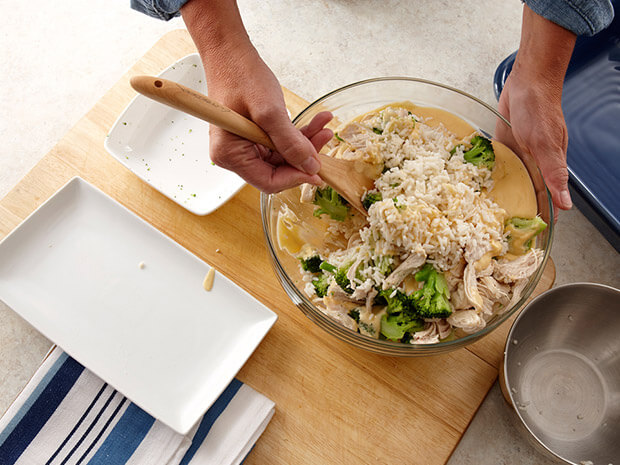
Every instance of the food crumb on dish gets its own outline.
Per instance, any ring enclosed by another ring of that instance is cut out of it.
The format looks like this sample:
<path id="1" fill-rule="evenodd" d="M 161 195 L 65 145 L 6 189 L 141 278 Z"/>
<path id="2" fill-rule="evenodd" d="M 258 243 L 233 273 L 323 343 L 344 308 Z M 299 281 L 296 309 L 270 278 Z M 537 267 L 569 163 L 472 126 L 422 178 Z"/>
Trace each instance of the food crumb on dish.
<path id="1" fill-rule="evenodd" d="M 141 262 L 139 262 L 138 267 L 139 269 L 143 269 L 145 268 L 145 264 L 142 260 Z"/>
<path id="2" fill-rule="evenodd" d="M 578 414 L 577 417 L 578 420 L 583 420 L 584 416 L 582 414 Z"/>
<path id="3" fill-rule="evenodd" d="M 530 401 L 525 401 L 523 402 L 517 402 L 517 405 L 518 409 L 522 410 L 526 410 L 529 405 L 530 405 Z"/>
<path id="4" fill-rule="evenodd" d="M 203 281 L 203 288 L 207 291 L 211 291 L 213 287 L 215 273 L 215 269 L 214 268 L 210 268 L 205 277 Z"/>
<path id="5" fill-rule="evenodd" d="M 515 345 L 519 344 L 518 343 L 518 340 L 515 339 L 511 342 Z"/>

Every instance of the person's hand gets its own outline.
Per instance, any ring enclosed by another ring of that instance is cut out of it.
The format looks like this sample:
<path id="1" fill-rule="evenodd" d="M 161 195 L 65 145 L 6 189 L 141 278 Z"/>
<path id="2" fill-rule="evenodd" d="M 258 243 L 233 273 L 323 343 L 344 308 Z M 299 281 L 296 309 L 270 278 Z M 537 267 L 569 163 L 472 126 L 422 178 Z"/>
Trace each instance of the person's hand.
<path id="1" fill-rule="evenodd" d="M 210 155 L 213 162 L 219 166 L 234 171 L 251 184 L 264 192 L 272 193 L 304 183 L 321 184 L 321 180 L 316 174 L 321 168 L 315 154 L 332 138 L 332 131 L 324 127 L 332 118 L 331 113 L 325 112 L 316 115 L 309 125 L 300 131 L 291 122 L 286 109 L 280 85 L 273 74 L 259 57 L 255 50 L 250 49 L 243 58 L 232 61 L 223 66 L 214 67 L 207 64 L 206 69 L 209 96 L 252 120 L 268 134 L 277 149 L 275 152 L 214 126 L 210 130 Z"/>
<path id="2" fill-rule="evenodd" d="M 572 205 L 568 187 L 568 174 L 566 160 L 568 136 L 561 106 L 561 88 L 553 88 L 538 80 L 533 79 L 519 69 L 513 69 L 505 84 L 501 94 L 498 108 L 500 113 L 510 121 L 512 129 L 499 120 L 496 126 L 496 138 L 518 152 L 522 151 L 533 157 L 541 171 L 551 195 L 555 207 L 562 209 L 570 209 Z"/>
<path id="3" fill-rule="evenodd" d="M 276 192 L 303 183 L 322 184 L 317 174 L 320 168 L 317 152 L 332 136 L 332 131 L 324 127 L 331 119 L 331 113 L 320 113 L 302 130 L 295 129 L 287 113 L 281 88 L 275 76 L 263 61 L 251 43 L 243 25 L 235 0 L 190 0 L 181 9 L 183 18 L 200 54 L 205 70 L 209 97 L 232 109 L 253 121 L 268 134 L 277 150 L 272 151 L 214 126 L 210 128 L 210 156 L 214 163 L 237 173 L 249 183 L 267 193 Z"/>
<path id="4" fill-rule="evenodd" d="M 568 136 L 561 105 L 563 82 L 567 67 L 571 57 L 576 38 L 575 34 L 538 15 L 525 4 L 523 14 L 523 20 L 520 47 L 512 70 L 501 93 L 498 111 L 511 123 L 512 129 L 499 120 L 496 126 L 496 138 L 518 152 L 525 153 L 533 157 L 540 169 L 551 194 L 554 206 L 560 209 L 570 209 L 572 204 L 568 187 L 568 174 L 566 160 Z"/>

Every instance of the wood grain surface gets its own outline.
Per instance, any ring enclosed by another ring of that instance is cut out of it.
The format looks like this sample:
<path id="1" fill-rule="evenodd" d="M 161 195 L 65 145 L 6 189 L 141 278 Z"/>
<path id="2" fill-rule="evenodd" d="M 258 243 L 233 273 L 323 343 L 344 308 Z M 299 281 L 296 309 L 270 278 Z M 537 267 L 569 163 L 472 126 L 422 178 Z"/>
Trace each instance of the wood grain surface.
<path id="1" fill-rule="evenodd" d="M 444 355 L 409 359 L 385 357 L 368 353 L 337 340 L 314 325 L 291 302 L 279 284 L 271 266 L 262 231 L 259 208 L 259 193 L 248 185 L 219 210 L 205 217 L 195 216 L 144 183 L 104 151 L 104 138 L 117 117 L 136 94 L 129 86 L 129 76 L 140 74 L 155 75 L 183 56 L 196 50 L 187 32 L 180 29 L 164 36 L 66 135 L 0 203 L 0 239 L 7 234 L 73 176 L 78 175 L 99 188 L 231 279 L 277 313 L 279 320 L 238 375 L 239 379 L 276 402 L 276 414 L 245 463 L 250 464 L 444 464 L 447 460 L 495 380 L 509 324 L 505 322 L 500 328 L 473 345 Z M 305 100 L 284 88 L 285 98 L 291 114 L 295 115 L 308 104 Z M 551 287 L 556 274 L 550 260 L 535 295 Z"/>

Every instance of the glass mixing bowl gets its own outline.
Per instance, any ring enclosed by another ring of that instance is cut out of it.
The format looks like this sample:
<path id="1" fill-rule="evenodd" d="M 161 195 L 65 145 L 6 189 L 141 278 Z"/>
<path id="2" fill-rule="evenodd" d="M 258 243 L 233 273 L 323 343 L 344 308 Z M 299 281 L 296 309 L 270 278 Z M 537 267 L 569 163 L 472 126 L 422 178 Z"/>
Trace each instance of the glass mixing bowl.
<path id="1" fill-rule="evenodd" d="M 519 301 L 500 315 L 494 316 L 483 330 L 454 339 L 433 344 L 408 344 L 370 338 L 346 328 L 328 316 L 311 302 L 303 290 L 305 284 L 302 280 L 298 261 L 286 251 L 279 248 L 276 234 L 278 212 L 284 203 L 302 220 L 306 228 L 320 228 L 322 222 L 312 215 L 315 206 L 299 203 L 300 188 L 296 188 L 269 195 L 261 193 L 261 211 L 264 233 L 274 268 L 279 281 L 294 304 L 315 323 L 330 334 L 357 347 L 376 353 L 392 356 L 422 356 L 447 352 L 470 344 L 491 332 L 522 307 L 535 288 L 541 276 L 550 252 L 553 233 L 553 205 L 540 171 L 531 157 L 518 153 L 532 178 L 537 200 L 539 214 L 549 227 L 537 236 L 536 247 L 544 249 L 544 257 L 538 269 L 530 278 Z M 331 92 L 312 103 L 292 121 L 298 128 L 307 125 L 317 113 L 328 110 L 334 114 L 334 121 L 347 122 L 357 116 L 386 104 L 402 101 L 410 101 L 418 105 L 439 108 L 457 115 L 488 136 L 493 137 L 497 124 L 510 125 L 495 109 L 475 97 L 452 87 L 421 79 L 401 77 L 387 77 L 367 80 L 351 84 Z"/>

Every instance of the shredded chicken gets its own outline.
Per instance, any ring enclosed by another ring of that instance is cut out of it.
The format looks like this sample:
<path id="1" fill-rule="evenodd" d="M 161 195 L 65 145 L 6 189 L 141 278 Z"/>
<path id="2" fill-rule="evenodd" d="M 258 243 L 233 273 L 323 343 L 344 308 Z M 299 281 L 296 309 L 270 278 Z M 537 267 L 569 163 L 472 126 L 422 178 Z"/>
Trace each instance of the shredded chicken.
<path id="1" fill-rule="evenodd" d="M 481 270 L 477 271 L 476 270 L 476 275 L 478 278 L 483 277 L 490 276 L 493 274 L 494 270 L 494 265 L 492 260 L 487 267 Z"/>
<path id="2" fill-rule="evenodd" d="M 368 140 L 369 142 L 372 134 L 369 129 L 363 126 L 358 123 L 353 122 L 344 127 L 339 133 L 338 136 L 349 144 L 354 150 L 361 149 L 365 148 Z"/>
<path id="3" fill-rule="evenodd" d="M 343 303 L 348 304 L 354 303 L 350 295 L 343 290 L 337 283 L 333 282 L 329 285 L 326 296 L 324 298 L 324 302 L 326 306 L 332 306 L 339 305 Z"/>
<path id="4" fill-rule="evenodd" d="M 451 291 L 450 297 L 450 301 L 454 309 L 457 310 L 468 309 L 472 307 L 472 306 L 465 293 L 464 287 L 461 281 L 457 286 L 455 290 Z"/>
<path id="5" fill-rule="evenodd" d="M 354 281 L 356 277 L 356 273 L 359 266 L 363 261 L 364 260 L 360 257 L 359 256 L 349 268 L 346 275 L 349 281 L 352 282 Z"/>
<path id="6" fill-rule="evenodd" d="M 341 324 L 345 327 L 354 331 L 358 331 L 358 325 L 354 319 L 350 317 L 347 313 L 337 310 L 332 310 L 327 308 L 323 310 L 325 314 L 332 318 Z"/>
<path id="7" fill-rule="evenodd" d="M 317 186 L 310 184 L 305 183 L 301 187 L 300 202 L 303 203 L 312 203 L 314 199 L 316 191 Z"/>
<path id="8" fill-rule="evenodd" d="M 465 267 L 463 280 L 464 284 L 464 291 L 466 296 L 469 301 L 477 310 L 481 310 L 483 306 L 482 298 L 478 290 L 478 286 L 476 277 L 476 273 L 474 265 L 470 263 Z"/>
<path id="9" fill-rule="evenodd" d="M 383 282 L 382 288 L 385 289 L 396 287 L 409 275 L 414 271 L 424 265 L 426 258 L 426 254 L 422 248 L 420 248 L 409 255 Z"/>
<path id="10" fill-rule="evenodd" d="M 451 269 L 445 272 L 444 275 L 451 291 L 455 290 L 457 288 L 458 284 L 462 282 L 463 273 L 466 263 L 464 259 L 463 259 L 458 263 Z"/>
<path id="11" fill-rule="evenodd" d="M 520 297 L 528 282 L 528 278 L 522 278 L 524 279 L 517 280 L 514 285 L 512 289 L 513 294 L 508 304 L 504 308 L 504 310 L 513 307 L 519 301 Z M 504 312 L 499 312 L 502 313 Z"/>
<path id="12" fill-rule="evenodd" d="M 351 249 L 352 248 L 356 245 L 361 242 L 361 240 L 359 232 L 355 232 L 355 233 L 351 235 L 348 241 L 347 248 Z"/>
<path id="13" fill-rule="evenodd" d="M 512 260 L 502 259 L 496 260 L 493 275 L 497 280 L 507 283 L 512 283 L 522 279 L 527 278 L 533 274 L 542 260 L 543 252 L 541 249 L 532 249 L 526 254 Z"/>
<path id="14" fill-rule="evenodd" d="M 368 294 L 366 298 L 366 302 L 365 307 L 368 311 L 372 310 L 374 299 L 378 293 L 378 291 L 377 290 L 373 288 Z"/>
<path id="15" fill-rule="evenodd" d="M 453 326 L 461 329 L 467 333 L 473 333 L 484 328 L 486 325 L 484 318 L 475 310 L 461 310 L 455 312 L 447 318 L 448 323 L 452 324 Z"/>
<path id="16" fill-rule="evenodd" d="M 411 343 L 416 344 L 429 344 L 438 343 L 442 339 L 450 335 L 451 331 L 451 326 L 445 319 L 439 319 L 437 320 L 427 322 L 424 329 L 414 333 Z"/>

